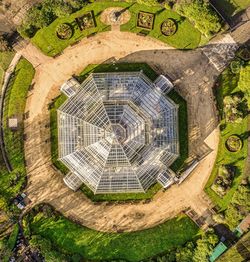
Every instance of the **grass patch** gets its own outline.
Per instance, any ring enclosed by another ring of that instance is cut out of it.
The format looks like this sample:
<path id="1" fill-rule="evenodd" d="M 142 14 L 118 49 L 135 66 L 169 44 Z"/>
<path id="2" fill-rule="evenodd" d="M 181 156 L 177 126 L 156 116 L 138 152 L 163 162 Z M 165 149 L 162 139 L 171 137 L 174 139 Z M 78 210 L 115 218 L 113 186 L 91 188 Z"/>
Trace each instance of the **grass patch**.
<path id="1" fill-rule="evenodd" d="M 235 93 L 240 91 L 238 87 L 239 74 L 233 74 L 229 67 L 221 74 L 219 81 L 219 85 L 216 89 L 216 95 L 219 112 L 221 116 L 220 127 L 222 127 L 220 133 L 220 139 L 217 156 L 212 172 L 208 181 L 206 185 L 205 190 L 216 205 L 217 204 L 222 210 L 226 209 L 231 200 L 232 197 L 239 185 L 242 179 L 244 172 L 246 162 L 248 145 L 247 141 L 248 121 L 248 116 L 245 116 L 242 122 L 238 123 L 234 123 L 226 122 L 224 118 L 223 111 L 223 99 L 224 97 Z M 221 198 L 211 189 L 211 187 L 218 173 L 218 168 L 222 165 L 232 165 L 236 166 L 236 174 L 233 181 L 232 185 L 225 196 Z M 232 135 L 238 135 L 242 139 L 243 143 L 242 149 L 237 152 L 232 153 L 228 151 L 225 145 L 227 138 Z"/>
<path id="2" fill-rule="evenodd" d="M 31 40 L 34 45 L 38 46 L 47 56 L 54 56 L 62 52 L 66 47 L 75 43 L 83 38 L 93 34 L 107 31 L 111 29 L 111 27 L 102 23 L 100 19 L 101 12 L 105 9 L 111 7 L 118 7 L 127 8 L 131 14 L 131 18 L 129 22 L 121 26 L 121 31 L 128 31 L 137 33 L 143 30 L 137 27 L 137 16 L 140 11 L 155 13 L 156 17 L 155 18 L 154 29 L 149 32 L 149 36 L 156 38 L 174 47 L 181 49 L 191 49 L 195 48 L 199 45 L 201 36 L 200 32 L 196 29 L 193 26 L 190 22 L 173 11 L 163 9 L 159 6 L 155 7 L 151 7 L 135 3 L 131 4 L 123 2 L 104 1 L 102 2 L 97 2 L 87 5 L 81 10 L 63 18 L 58 18 L 48 26 L 39 30 Z M 78 27 L 75 18 L 79 17 L 92 10 L 95 18 L 96 27 L 81 31 Z M 178 26 L 178 31 L 172 36 L 165 37 L 161 32 L 161 23 L 168 18 L 176 19 Z M 57 27 L 64 23 L 70 24 L 73 29 L 73 35 L 70 39 L 62 40 L 58 39 L 56 32 Z"/>
<path id="3" fill-rule="evenodd" d="M 30 63 L 26 59 L 21 59 L 18 63 L 14 71 L 13 76 L 10 80 L 8 88 L 6 94 L 4 105 L 3 123 L 4 133 L 4 140 L 7 153 L 11 164 L 13 168 L 13 170 L 10 174 L 0 177 L 1 189 L 1 195 L 5 197 L 6 200 L 9 199 L 18 193 L 25 182 L 26 176 L 25 164 L 23 146 L 23 115 L 25 108 L 27 92 L 30 85 L 32 81 L 34 74 L 34 69 Z M 8 118 L 14 116 L 18 118 L 19 126 L 17 131 L 11 131 L 8 127 Z M 6 175 L 7 171 L 5 169 L 0 172 Z"/>
<path id="4" fill-rule="evenodd" d="M 60 252 L 70 255 L 77 254 L 81 255 L 84 259 L 97 260 L 117 260 L 121 259 L 129 261 L 139 261 L 167 251 L 182 245 L 189 241 L 196 239 L 199 230 L 195 223 L 186 216 L 184 215 L 179 215 L 179 216 L 153 228 L 141 231 L 126 233 L 106 233 L 100 232 L 84 227 L 77 225 L 60 215 L 52 215 L 46 216 L 44 213 L 40 212 L 33 216 L 28 218 L 30 226 L 31 232 L 34 235 L 39 235 L 51 241 L 56 249 Z"/>
<path id="5" fill-rule="evenodd" d="M 0 52 L 0 68 L 4 71 L 5 71 L 9 68 L 8 67 L 12 60 L 15 54 L 15 53 L 11 51 L 7 51 L 5 52 Z"/>
<path id="6" fill-rule="evenodd" d="M 154 81 L 158 76 L 156 72 L 148 65 L 144 63 L 118 63 L 116 64 L 92 64 L 86 67 L 79 75 L 80 76 L 75 76 L 78 80 L 80 82 L 84 81 L 91 73 L 110 72 L 131 72 L 143 70 L 144 74 L 147 75 L 150 80 Z M 175 103 L 179 105 L 179 126 L 182 128 L 179 128 L 180 150 L 180 157 L 172 164 L 171 168 L 176 172 L 182 168 L 184 163 L 188 156 L 188 134 L 187 111 L 187 107 L 186 102 L 176 91 L 172 90 L 168 95 Z M 158 191 L 162 188 L 160 184 L 156 183 L 149 188 L 146 193 L 130 193 L 108 194 L 99 194 L 95 195 L 87 186 L 83 185 L 81 189 L 84 194 L 94 202 L 105 201 L 116 201 L 139 200 L 151 199 Z M 56 168 L 58 168 L 63 174 L 67 174 L 68 168 L 60 161 L 58 161 L 58 143 L 57 120 L 57 110 L 63 103 L 67 99 L 64 95 L 60 95 L 59 97 L 55 99 L 51 105 L 50 114 L 51 138 L 51 146 L 52 162 Z"/>
<path id="7" fill-rule="evenodd" d="M 11 251 L 14 248 L 16 243 L 19 231 L 19 228 L 17 223 L 16 225 L 15 223 L 14 228 L 9 237 L 7 242 L 7 246 Z"/>
<path id="8" fill-rule="evenodd" d="M 199 46 L 200 41 L 201 37 L 201 33 L 195 28 L 193 26 L 186 18 L 182 17 L 174 11 L 165 9 L 160 6 L 147 6 L 136 4 L 130 6 L 129 10 L 131 14 L 131 18 L 129 22 L 121 26 L 121 31 L 129 31 L 135 33 L 140 33 L 143 29 L 136 26 L 137 22 L 137 15 L 140 11 L 149 12 L 155 14 L 154 29 L 148 32 L 148 36 L 155 38 L 178 49 L 193 49 Z M 170 18 L 175 20 L 177 24 L 177 30 L 175 34 L 171 36 L 166 36 L 162 34 L 161 29 L 161 25 L 165 20 Z"/>

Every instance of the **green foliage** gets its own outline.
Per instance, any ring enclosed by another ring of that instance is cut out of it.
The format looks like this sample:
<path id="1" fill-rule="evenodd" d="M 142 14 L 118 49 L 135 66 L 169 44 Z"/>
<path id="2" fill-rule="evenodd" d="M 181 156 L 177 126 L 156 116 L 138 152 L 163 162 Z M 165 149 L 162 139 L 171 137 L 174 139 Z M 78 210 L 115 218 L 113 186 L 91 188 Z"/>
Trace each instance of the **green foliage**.
<path id="1" fill-rule="evenodd" d="M 239 85 L 238 84 L 239 89 L 243 92 L 248 102 L 248 106 L 250 109 L 250 62 L 247 62 L 242 68 L 240 72 Z"/>
<path id="2" fill-rule="evenodd" d="M 217 243 L 218 242 L 218 238 L 216 234 L 214 234 L 213 230 L 211 230 L 203 234 L 201 239 L 197 240 L 197 245 L 195 249 L 193 259 L 192 261 L 197 262 L 203 261 L 207 261 L 210 254 L 212 253 L 213 249 Z"/>
<path id="3" fill-rule="evenodd" d="M 248 185 L 244 186 L 245 185 L 240 185 L 234 195 L 230 204 L 225 212 L 225 219 L 226 223 L 230 226 L 231 229 L 234 229 L 240 222 L 250 211 L 250 190 Z"/>
<path id="4" fill-rule="evenodd" d="M 193 242 L 188 242 L 184 247 L 177 249 L 176 254 L 176 262 L 188 262 L 192 261 L 194 253 L 195 246 L 194 246 Z"/>
<path id="5" fill-rule="evenodd" d="M 45 259 L 46 262 L 64 262 L 68 261 L 64 255 L 60 252 L 55 251 L 52 246 L 52 244 L 50 241 L 50 240 L 44 238 L 39 235 L 33 235 L 30 240 L 29 243 L 31 247 L 31 248 L 39 250 Z"/>
<path id="6" fill-rule="evenodd" d="M 13 168 L 13 170 L 10 174 L 3 168 L 0 169 L 1 176 L 0 177 L 0 182 L 1 186 L 0 193 L 0 197 L 2 201 L 6 202 L 5 206 L 7 206 L 9 210 L 13 207 L 9 205 L 10 199 L 18 193 L 19 193 L 21 188 L 25 181 L 26 177 L 26 173 L 24 161 L 23 142 L 23 116 L 25 108 L 27 92 L 33 78 L 34 74 L 34 69 L 30 63 L 26 59 L 21 59 L 18 63 L 14 71 L 14 77 L 11 79 L 5 99 L 3 122 L 4 134 L 4 140 L 6 148 L 7 153 L 11 164 Z M 9 129 L 7 123 L 8 117 L 16 116 L 18 119 L 18 130 L 14 132 Z M 0 158 L 0 164 L 2 161 Z"/>
<path id="7" fill-rule="evenodd" d="M 149 31 L 148 36 L 155 38 L 167 44 L 179 49 L 194 49 L 199 45 L 201 36 L 200 31 L 193 27 L 193 26 L 189 21 L 175 12 L 171 10 L 167 10 L 160 6 L 145 6 L 137 4 L 129 6 L 129 12 L 131 13 L 131 17 L 128 23 L 121 25 L 121 31 L 127 31 L 135 33 L 139 33 L 143 30 L 137 26 L 137 21 L 138 13 L 141 11 L 145 12 L 149 12 L 155 14 L 154 29 Z M 161 24 L 168 19 L 173 19 L 177 25 L 177 29 L 176 33 L 170 36 L 165 36 L 161 31 Z"/>
<path id="8" fill-rule="evenodd" d="M 175 10 L 182 15 L 183 15 L 195 23 L 195 25 L 199 31 L 203 34 L 208 37 L 216 33 L 221 29 L 221 25 L 219 16 L 217 14 L 211 7 L 209 3 L 209 2 L 202 0 L 192 0 L 194 1 L 186 0 L 182 0 L 177 2 L 175 6 Z"/>
<path id="9" fill-rule="evenodd" d="M 52 243 L 58 252 L 62 253 L 66 253 L 70 255 L 75 254 L 80 254 L 85 260 L 90 259 L 95 261 L 100 260 L 119 260 L 138 261 L 147 258 L 183 245 L 188 241 L 195 239 L 198 232 L 198 229 L 194 222 L 184 215 L 179 216 L 153 228 L 141 231 L 126 233 L 108 233 L 100 232 L 84 227 L 75 224 L 63 217 L 59 215 L 51 217 L 46 217 L 42 212 L 38 212 L 30 217 L 30 226 L 33 235 L 39 235 Z"/>
<path id="10" fill-rule="evenodd" d="M 7 244 L 8 249 L 11 250 L 13 249 L 16 243 L 19 231 L 19 229 L 18 224 L 15 224 L 13 230 L 8 239 Z"/>
<path id="11" fill-rule="evenodd" d="M 206 185 L 205 189 L 208 194 L 215 204 L 219 206 L 222 210 L 226 209 L 230 203 L 233 196 L 237 188 L 240 184 L 245 171 L 247 152 L 248 142 L 247 138 L 248 130 L 248 116 L 244 114 L 242 121 L 238 123 L 236 122 L 230 122 L 226 121 L 225 115 L 225 106 L 224 101 L 225 97 L 229 96 L 233 97 L 240 92 L 239 87 L 241 81 L 240 76 L 241 72 L 235 74 L 231 72 L 230 66 L 226 68 L 219 78 L 218 85 L 215 89 L 218 109 L 220 114 L 221 121 L 220 122 L 220 140 L 219 144 L 217 157 L 214 165 L 212 173 Z M 214 192 L 211 188 L 218 173 L 218 168 L 222 165 L 232 165 L 236 167 L 236 171 L 233 182 L 230 188 L 225 195 L 221 197 Z M 240 137 L 243 143 L 242 149 L 237 152 L 231 152 L 227 150 L 226 143 L 227 139 L 232 135 L 236 135 Z"/>
<path id="12" fill-rule="evenodd" d="M 44 0 L 44 1 L 32 7 L 27 14 L 24 20 L 20 29 L 24 35 L 28 37 L 32 37 L 35 34 L 37 30 L 45 27 L 49 25 L 58 17 L 63 17 L 68 16 L 75 11 L 80 9 L 81 8 L 85 5 L 86 1 L 77 1 L 71 0 L 73 1 L 53 0 Z"/>

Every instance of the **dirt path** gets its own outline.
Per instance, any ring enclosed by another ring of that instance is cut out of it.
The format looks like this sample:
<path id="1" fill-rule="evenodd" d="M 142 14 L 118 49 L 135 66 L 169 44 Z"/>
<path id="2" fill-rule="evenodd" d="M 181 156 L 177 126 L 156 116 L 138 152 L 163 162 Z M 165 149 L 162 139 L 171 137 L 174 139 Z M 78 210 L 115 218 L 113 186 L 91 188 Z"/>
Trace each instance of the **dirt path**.
<path id="1" fill-rule="evenodd" d="M 91 40 L 85 39 L 76 46 L 66 49 L 62 55 L 56 59 L 46 58 L 36 49 L 29 45 L 21 53 L 36 66 L 35 85 L 27 100 L 26 111 L 29 111 L 29 117 L 25 123 L 25 132 L 27 136 L 25 143 L 25 148 L 28 177 L 27 193 L 33 205 L 42 202 L 46 202 L 52 205 L 66 216 L 72 218 L 89 227 L 104 231 L 121 230 L 132 231 L 150 227 L 176 215 L 186 207 L 191 207 L 201 216 L 211 204 L 203 192 L 203 188 L 211 172 L 216 155 L 218 142 L 218 133 L 216 119 L 216 113 L 211 88 L 218 73 L 203 54 L 201 50 L 186 52 L 174 50 L 160 42 L 147 38 L 128 33 L 114 32 L 108 32 L 95 36 Z M 96 205 L 92 203 L 80 192 L 73 192 L 64 185 L 61 175 L 51 167 L 50 155 L 49 130 L 46 126 L 49 122 L 49 114 L 47 104 L 59 94 L 59 86 L 73 74 L 76 74 L 89 64 L 113 61 L 114 57 L 119 62 L 146 62 L 153 66 L 155 70 L 169 75 L 176 84 L 176 88 L 185 98 L 188 104 L 190 155 L 203 155 L 207 149 L 212 152 L 204 158 L 191 177 L 180 186 L 175 185 L 165 192 L 159 192 L 150 203 L 112 205 L 104 203 Z"/>

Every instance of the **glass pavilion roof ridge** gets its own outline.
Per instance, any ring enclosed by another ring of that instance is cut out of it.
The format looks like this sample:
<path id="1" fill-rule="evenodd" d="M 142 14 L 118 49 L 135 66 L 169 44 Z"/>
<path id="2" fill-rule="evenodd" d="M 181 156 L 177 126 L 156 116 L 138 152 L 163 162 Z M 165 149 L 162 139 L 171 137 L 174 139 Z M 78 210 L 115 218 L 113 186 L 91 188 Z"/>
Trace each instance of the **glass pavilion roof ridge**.
<path id="1" fill-rule="evenodd" d="M 59 158 L 71 171 L 64 177 L 64 181 L 71 189 L 76 190 L 84 183 L 96 194 L 103 193 L 145 192 L 150 186 L 157 182 L 166 187 L 173 183 L 175 174 L 169 167 L 179 155 L 178 122 L 178 107 L 163 91 L 169 91 L 173 86 L 165 76 L 159 76 L 154 83 L 141 72 L 116 72 L 112 73 L 93 73 L 81 84 L 72 78 L 60 88 L 68 97 L 67 101 L 58 109 L 58 130 Z"/>

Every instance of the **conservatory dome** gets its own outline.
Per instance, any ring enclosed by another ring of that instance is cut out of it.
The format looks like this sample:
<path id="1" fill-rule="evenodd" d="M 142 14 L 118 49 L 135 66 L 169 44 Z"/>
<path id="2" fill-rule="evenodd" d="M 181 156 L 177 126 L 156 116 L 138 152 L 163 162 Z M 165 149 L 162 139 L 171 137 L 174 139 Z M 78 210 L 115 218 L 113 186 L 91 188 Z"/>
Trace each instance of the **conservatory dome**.
<path id="1" fill-rule="evenodd" d="M 63 85 L 61 89 L 68 97 L 66 101 L 58 110 L 58 130 L 59 158 L 71 171 L 64 177 L 64 181 L 71 189 L 76 190 L 83 184 L 89 187 L 95 194 L 106 193 L 121 193 L 144 192 L 154 183 L 159 182 L 163 187 L 167 187 L 173 183 L 175 174 L 169 167 L 179 155 L 178 128 L 178 107 L 166 94 L 172 87 L 171 83 L 165 76 L 159 76 L 154 83 L 141 72 L 113 73 L 92 73 L 81 85 L 73 78 Z"/>

